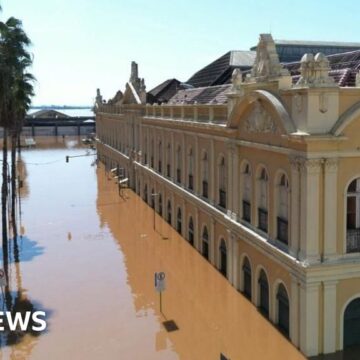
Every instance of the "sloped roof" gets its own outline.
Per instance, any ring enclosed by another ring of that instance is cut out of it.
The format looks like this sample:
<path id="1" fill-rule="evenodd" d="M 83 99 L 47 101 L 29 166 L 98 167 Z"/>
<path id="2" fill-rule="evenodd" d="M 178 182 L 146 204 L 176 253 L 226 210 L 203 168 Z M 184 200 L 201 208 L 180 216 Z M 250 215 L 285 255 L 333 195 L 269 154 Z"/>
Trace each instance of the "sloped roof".
<path id="1" fill-rule="evenodd" d="M 232 85 L 219 85 L 221 86 L 197 87 L 199 88 L 186 89 L 178 91 L 169 101 L 169 104 L 192 104 L 196 103 L 201 104 L 225 104 L 227 101 L 226 93 L 230 91 Z"/>
<path id="2" fill-rule="evenodd" d="M 151 90 L 147 93 L 147 102 L 150 103 L 156 103 L 154 102 L 161 103 L 168 102 L 170 98 L 174 96 L 174 95 L 179 89 L 183 89 L 184 87 L 182 86 L 180 81 L 174 78 L 173 79 L 169 79 L 160 84 Z"/>
<path id="3" fill-rule="evenodd" d="M 332 76 L 338 85 L 343 87 L 355 85 L 355 78 L 357 73 L 360 69 L 360 49 L 355 51 L 347 52 L 338 54 L 328 55 L 327 58 L 329 60 L 331 69 L 328 75 Z M 293 77 L 293 81 L 294 83 L 299 79 L 300 75 L 300 62 L 292 62 L 292 63 L 283 64 L 290 72 Z"/>
<path id="4" fill-rule="evenodd" d="M 187 82 L 189 84 L 195 87 L 202 87 L 214 85 L 219 85 L 223 83 L 221 80 L 224 74 L 232 73 L 233 68 L 239 68 L 242 70 L 250 69 L 255 59 L 256 52 L 252 51 L 230 51 L 225 54 L 194 74 Z"/>
<path id="5" fill-rule="evenodd" d="M 50 109 L 41 109 L 43 110 L 36 111 L 28 115 L 29 116 L 35 118 L 64 118 L 69 117 L 67 114 L 60 112 L 56 110 Z"/>

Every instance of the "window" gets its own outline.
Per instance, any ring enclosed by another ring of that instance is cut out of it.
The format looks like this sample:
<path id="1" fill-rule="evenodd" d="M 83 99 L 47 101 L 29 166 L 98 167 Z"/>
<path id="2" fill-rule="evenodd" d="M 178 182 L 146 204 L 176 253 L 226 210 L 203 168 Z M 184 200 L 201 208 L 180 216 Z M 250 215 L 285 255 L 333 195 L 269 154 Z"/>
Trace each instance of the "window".
<path id="1" fill-rule="evenodd" d="M 204 152 L 202 160 L 202 195 L 204 198 L 208 198 L 208 175 L 209 171 L 208 166 L 208 157 L 206 152 Z"/>
<path id="2" fill-rule="evenodd" d="M 181 165 L 182 161 L 181 156 L 181 148 L 179 145 L 176 152 L 176 181 L 179 183 L 181 183 Z"/>
<path id="3" fill-rule="evenodd" d="M 150 164 L 151 168 L 154 168 L 154 141 L 152 138 L 151 143 L 151 153 Z"/>
<path id="4" fill-rule="evenodd" d="M 194 226 L 192 217 L 191 216 L 189 220 L 188 231 L 188 240 L 191 245 L 194 245 Z"/>
<path id="5" fill-rule="evenodd" d="M 226 172 L 225 159 L 223 156 L 220 161 L 218 172 L 219 172 L 219 206 L 225 209 L 226 207 Z"/>
<path id="6" fill-rule="evenodd" d="M 171 202 L 172 201 L 168 200 L 167 207 L 167 220 L 168 224 L 170 224 L 171 226 L 172 220 L 172 213 Z"/>
<path id="7" fill-rule="evenodd" d="M 203 230 L 202 237 L 202 255 L 207 259 L 209 259 L 209 239 L 207 227 L 205 226 Z"/>
<path id="8" fill-rule="evenodd" d="M 166 156 L 167 166 L 166 171 L 166 175 L 167 177 L 171 177 L 171 146 L 169 142 L 167 146 Z"/>
<path id="9" fill-rule="evenodd" d="M 178 208 L 177 215 L 177 225 L 176 229 L 179 234 L 182 235 L 182 213 L 180 208 Z"/>
<path id="10" fill-rule="evenodd" d="M 189 190 L 193 190 L 194 188 L 193 167 L 194 165 L 193 163 L 194 159 L 193 158 L 193 153 L 192 148 L 190 148 L 188 156 L 188 186 Z"/>
<path id="11" fill-rule="evenodd" d="M 276 297 L 277 299 L 278 310 L 277 308 L 278 315 L 278 326 L 280 330 L 284 335 L 288 337 L 289 335 L 289 300 L 287 292 L 283 284 L 280 284 L 278 288 L 277 295 Z"/>
<path id="12" fill-rule="evenodd" d="M 151 208 L 154 209 L 155 207 L 155 193 L 153 188 L 151 191 Z"/>
<path id="13" fill-rule="evenodd" d="M 146 203 L 148 200 L 148 195 L 147 184 L 145 184 L 144 188 L 143 199 Z"/>
<path id="14" fill-rule="evenodd" d="M 220 244 L 219 250 L 220 254 L 220 271 L 226 278 L 227 276 L 227 250 L 225 241 L 222 237 Z"/>
<path id="15" fill-rule="evenodd" d="M 267 277 L 264 270 L 262 269 L 261 269 L 258 281 L 259 287 L 259 309 L 267 318 L 269 315 L 269 287 Z"/>
<path id="16" fill-rule="evenodd" d="M 251 284 L 251 268 L 250 263 L 247 257 L 245 257 L 242 268 L 243 272 L 243 292 L 246 297 L 251 300 L 252 287 Z"/>
<path id="17" fill-rule="evenodd" d="M 278 202 L 277 225 L 277 239 L 281 242 L 287 245 L 288 243 L 288 214 L 289 202 L 288 198 L 289 194 L 289 185 L 288 180 L 285 174 L 280 175 L 280 181 L 278 185 Z"/>
<path id="18" fill-rule="evenodd" d="M 161 173 L 162 171 L 162 156 L 163 158 L 162 149 L 162 145 L 161 140 L 158 145 L 158 172 Z"/>
<path id="19" fill-rule="evenodd" d="M 243 175 L 243 196 L 242 209 L 243 211 L 242 216 L 243 220 L 244 220 L 250 223 L 251 221 L 251 174 L 250 165 L 246 163 L 244 168 Z"/>
<path id="20" fill-rule="evenodd" d="M 161 217 L 162 215 L 162 195 L 163 194 L 159 193 L 158 198 L 158 212 Z"/>
<path id="21" fill-rule="evenodd" d="M 267 232 L 268 230 L 268 212 L 267 207 L 268 209 L 268 175 L 265 169 L 266 168 L 261 168 L 260 172 L 260 176 L 258 180 L 258 226 L 262 231 Z"/>
<path id="22" fill-rule="evenodd" d="M 351 182 L 348 188 L 347 193 L 347 214 L 346 250 L 347 253 L 360 252 L 360 177 Z"/>

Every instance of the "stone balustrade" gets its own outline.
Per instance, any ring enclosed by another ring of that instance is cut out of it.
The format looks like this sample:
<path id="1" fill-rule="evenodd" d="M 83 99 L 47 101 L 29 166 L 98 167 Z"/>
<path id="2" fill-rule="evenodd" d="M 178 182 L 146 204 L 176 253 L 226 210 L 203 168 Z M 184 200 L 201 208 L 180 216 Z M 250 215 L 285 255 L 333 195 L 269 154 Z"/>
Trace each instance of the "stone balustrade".
<path id="1" fill-rule="evenodd" d="M 95 111 L 99 113 L 114 114 L 118 114 L 122 115 L 131 112 L 136 112 L 148 118 L 160 118 L 168 120 L 175 120 L 199 122 L 221 124 L 225 124 L 227 120 L 227 106 L 222 104 L 205 104 L 207 105 L 199 104 L 192 104 L 170 105 L 164 104 L 160 105 L 156 104 L 152 105 L 148 104 L 144 105 L 119 105 L 101 104 Z"/>

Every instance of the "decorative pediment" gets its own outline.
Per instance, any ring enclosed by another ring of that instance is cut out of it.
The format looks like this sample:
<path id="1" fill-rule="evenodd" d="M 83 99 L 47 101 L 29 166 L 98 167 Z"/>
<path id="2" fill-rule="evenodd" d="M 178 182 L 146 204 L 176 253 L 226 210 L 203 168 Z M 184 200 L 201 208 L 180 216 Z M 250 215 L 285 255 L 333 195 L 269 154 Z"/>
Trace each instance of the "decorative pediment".
<path id="1" fill-rule="evenodd" d="M 250 81 L 254 79 L 256 82 L 277 78 L 281 76 L 289 75 L 288 70 L 283 67 L 279 60 L 274 41 L 270 34 L 260 34 L 259 42 L 257 46 L 256 53 L 256 58 L 249 79 Z"/>
<path id="2" fill-rule="evenodd" d="M 278 127 L 272 117 L 261 104 L 259 101 L 255 101 L 253 108 L 244 122 L 243 131 L 250 133 L 269 133 L 274 134 L 279 132 Z"/>

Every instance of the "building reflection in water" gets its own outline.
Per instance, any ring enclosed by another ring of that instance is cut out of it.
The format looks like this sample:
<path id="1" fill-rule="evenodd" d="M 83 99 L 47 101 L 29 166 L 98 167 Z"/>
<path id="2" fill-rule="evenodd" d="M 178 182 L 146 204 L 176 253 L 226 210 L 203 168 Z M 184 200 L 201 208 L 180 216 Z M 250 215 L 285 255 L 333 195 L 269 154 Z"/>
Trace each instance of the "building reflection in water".
<path id="1" fill-rule="evenodd" d="M 170 347 L 182 359 L 218 359 L 221 351 L 232 359 L 304 359 L 302 355 L 269 322 L 265 320 L 255 308 L 225 280 L 221 274 L 206 261 L 160 217 L 156 214 L 156 231 L 153 230 L 153 210 L 131 191 L 127 190 L 127 201 L 118 196 L 116 186 L 104 176 L 104 169 L 101 165 L 98 170 L 98 192 L 97 207 L 101 225 L 108 226 L 122 253 L 127 275 L 127 282 L 131 289 L 136 312 L 143 318 L 154 313 L 159 323 L 159 330 L 155 333 L 154 346 L 158 352 Z M 158 295 L 155 291 L 153 276 L 156 271 L 166 271 L 167 289 L 163 295 L 163 311 L 166 317 L 175 321 L 179 327 L 178 331 L 167 333 L 160 324 L 164 319 L 160 313 Z"/>

